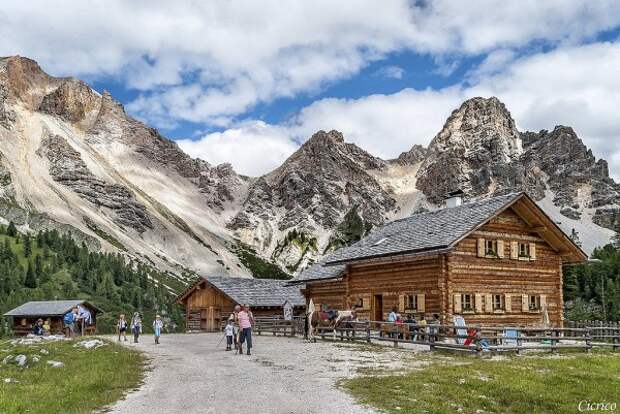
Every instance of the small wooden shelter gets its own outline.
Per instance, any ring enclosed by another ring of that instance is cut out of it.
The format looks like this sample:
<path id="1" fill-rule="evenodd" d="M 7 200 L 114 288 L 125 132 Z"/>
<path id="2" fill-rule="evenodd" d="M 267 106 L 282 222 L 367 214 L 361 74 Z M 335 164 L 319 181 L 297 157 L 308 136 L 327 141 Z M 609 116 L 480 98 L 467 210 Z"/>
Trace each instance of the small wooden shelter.
<path id="1" fill-rule="evenodd" d="M 33 328 L 38 319 L 49 320 L 51 334 L 63 334 L 63 317 L 75 307 L 81 307 L 86 309 L 90 314 L 90 323 L 85 324 L 84 329 L 84 334 L 93 334 L 96 330 L 97 313 L 102 312 L 99 308 L 84 300 L 55 300 L 53 301 L 31 301 L 23 304 L 4 314 L 13 318 L 12 330 L 15 335 L 22 336 L 33 332 Z"/>
<path id="2" fill-rule="evenodd" d="M 382 322 L 393 307 L 400 313 L 429 318 L 436 314 L 442 323 L 451 323 L 455 315 L 463 316 L 467 323 L 491 325 L 533 326 L 547 324 L 561 327 L 563 323 L 562 264 L 584 262 L 588 257 L 530 197 L 523 193 L 514 193 L 463 204 L 458 197 L 447 201 L 447 207 L 440 210 L 415 214 L 409 217 L 386 224 L 352 246 L 340 249 L 300 274 L 296 281 L 304 286 L 302 290 L 308 302 L 311 298 L 317 307 L 330 305 L 337 309 L 357 308 L 360 318 Z"/>
<path id="3" fill-rule="evenodd" d="M 184 305 L 186 309 L 186 322 L 187 330 L 191 332 L 200 331 L 220 331 L 223 322 L 233 311 L 235 305 L 249 304 L 255 316 L 278 316 L 283 317 L 285 304 L 290 304 L 295 315 L 303 314 L 305 300 L 298 285 L 289 286 L 289 281 L 284 280 L 247 278 L 216 276 L 210 276 L 202 278 L 177 298 L 177 303 Z"/>

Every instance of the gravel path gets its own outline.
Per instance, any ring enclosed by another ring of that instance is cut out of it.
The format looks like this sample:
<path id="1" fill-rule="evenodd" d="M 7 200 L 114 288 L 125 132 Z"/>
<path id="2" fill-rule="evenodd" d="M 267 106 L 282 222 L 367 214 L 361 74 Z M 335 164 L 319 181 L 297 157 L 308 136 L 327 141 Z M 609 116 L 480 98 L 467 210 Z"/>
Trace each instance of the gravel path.
<path id="1" fill-rule="evenodd" d="M 325 342 L 309 343 L 298 338 L 288 338 L 268 336 L 256 336 L 252 357 L 224 351 L 224 345 L 217 346 L 221 334 L 176 334 L 163 336 L 160 345 L 153 344 L 151 336 L 145 336 L 142 343 L 135 345 L 127 342 L 128 346 L 135 347 L 147 353 L 151 360 L 153 369 L 147 374 L 144 385 L 111 408 L 111 412 L 132 414 L 185 413 L 317 413 L 375 413 L 371 409 L 355 404 L 350 396 L 335 386 L 338 380 L 356 375 L 359 369 L 393 368 L 400 369 L 406 363 L 411 366 L 412 351 L 398 351 L 387 348 L 380 351 L 359 345 L 337 344 Z M 238 398 L 239 394 L 246 395 L 242 400 Z"/>

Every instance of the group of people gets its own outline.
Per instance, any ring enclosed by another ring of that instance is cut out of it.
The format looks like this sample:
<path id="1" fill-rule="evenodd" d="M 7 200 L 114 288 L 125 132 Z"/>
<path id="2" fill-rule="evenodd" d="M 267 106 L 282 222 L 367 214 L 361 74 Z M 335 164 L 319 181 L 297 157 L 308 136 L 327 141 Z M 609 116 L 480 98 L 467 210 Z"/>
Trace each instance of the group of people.
<path id="1" fill-rule="evenodd" d="M 251 355 L 252 341 L 252 327 L 254 324 L 254 318 L 252 313 L 248 304 L 242 305 L 244 306 L 236 305 L 228 319 L 224 331 L 226 338 L 226 351 L 232 350 L 233 344 L 239 355 L 243 354 L 243 344 L 247 343 L 247 355 Z"/>
<path id="2" fill-rule="evenodd" d="M 437 325 L 441 323 L 440 318 L 438 314 L 426 315 L 421 315 L 418 320 L 414 314 L 406 314 L 405 317 L 397 313 L 397 308 L 393 307 L 388 315 L 387 322 L 393 323 L 397 326 L 407 324 L 413 341 L 417 340 L 418 336 L 423 337 L 426 335 L 437 335 L 436 328 L 430 327 L 428 325 Z M 389 335 L 393 336 L 397 335 L 403 337 L 403 330 L 397 330 L 397 332 L 393 332 Z"/>
<path id="3" fill-rule="evenodd" d="M 51 320 L 52 319 L 48 318 L 44 321 L 41 317 L 36 322 L 33 327 L 33 334 L 39 336 L 49 336 L 51 333 Z"/>
<path id="4" fill-rule="evenodd" d="M 84 334 L 87 327 L 92 324 L 92 316 L 90 311 L 86 307 L 79 305 L 75 306 L 63 316 L 63 326 L 66 337 L 71 338 L 75 337 L 78 333 L 82 335 Z"/>
<path id="5" fill-rule="evenodd" d="M 135 312 L 132 317 L 130 322 L 127 321 L 124 314 L 120 314 L 117 322 L 118 340 L 119 342 L 123 337 L 123 341 L 127 341 L 126 333 L 129 328 L 133 336 L 133 342 L 138 344 L 140 335 L 142 332 L 143 322 L 139 312 Z M 160 315 L 156 315 L 155 319 L 152 324 L 155 344 L 159 344 L 160 339 L 164 325 Z"/>

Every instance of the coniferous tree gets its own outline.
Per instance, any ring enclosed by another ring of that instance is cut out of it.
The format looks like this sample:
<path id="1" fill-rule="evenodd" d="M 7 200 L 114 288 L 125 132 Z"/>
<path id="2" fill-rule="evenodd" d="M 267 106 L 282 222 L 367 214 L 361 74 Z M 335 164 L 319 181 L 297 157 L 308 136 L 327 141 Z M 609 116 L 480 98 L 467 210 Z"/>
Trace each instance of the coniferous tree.
<path id="1" fill-rule="evenodd" d="M 32 263 L 28 262 L 26 273 L 24 281 L 24 285 L 28 288 L 36 288 L 37 286 L 37 282 L 33 268 Z"/>
<path id="2" fill-rule="evenodd" d="M 15 225 L 13 221 L 10 221 L 7 230 L 7 235 L 11 237 L 15 237 L 17 234 L 17 230 Z"/>

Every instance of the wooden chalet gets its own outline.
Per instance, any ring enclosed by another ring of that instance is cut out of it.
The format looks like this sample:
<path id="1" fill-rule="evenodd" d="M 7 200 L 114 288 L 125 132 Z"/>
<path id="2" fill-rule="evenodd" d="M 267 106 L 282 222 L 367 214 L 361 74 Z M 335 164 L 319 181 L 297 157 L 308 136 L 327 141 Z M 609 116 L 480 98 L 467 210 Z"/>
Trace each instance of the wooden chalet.
<path id="1" fill-rule="evenodd" d="M 317 306 L 330 305 L 337 309 L 357 308 L 361 319 L 384 320 L 394 306 L 402 314 L 413 314 L 418 317 L 438 314 L 441 322 L 451 324 L 454 315 L 462 315 L 467 324 L 529 326 L 542 325 L 543 320 L 553 326 L 563 326 L 562 264 L 584 262 L 588 257 L 530 197 L 523 193 L 515 193 L 463 204 L 458 196 L 447 201 L 448 208 L 418 214 L 386 224 L 352 246 L 337 251 L 300 274 L 296 281 L 304 284 L 302 291 L 308 302 L 311 298 Z"/>
<path id="2" fill-rule="evenodd" d="M 3 315 L 12 317 L 13 321 L 12 330 L 15 335 L 22 336 L 33 332 L 33 328 L 38 319 L 50 320 L 50 334 L 63 334 L 63 317 L 75 307 L 82 307 L 88 310 L 90 314 L 90 324 L 85 324 L 84 331 L 85 334 L 92 334 L 96 332 L 96 327 L 97 313 L 103 312 L 99 308 L 84 300 L 57 300 L 53 301 L 33 301 L 25 303 L 10 311 Z"/>
<path id="3" fill-rule="evenodd" d="M 284 316 L 284 309 L 292 306 L 294 315 L 304 314 L 305 300 L 297 285 L 289 285 L 289 281 L 283 280 L 230 277 L 210 277 L 202 278 L 177 298 L 177 303 L 184 305 L 186 309 L 186 325 L 188 331 L 220 331 L 222 324 L 232 312 L 235 305 L 249 304 L 254 316 Z"/>

